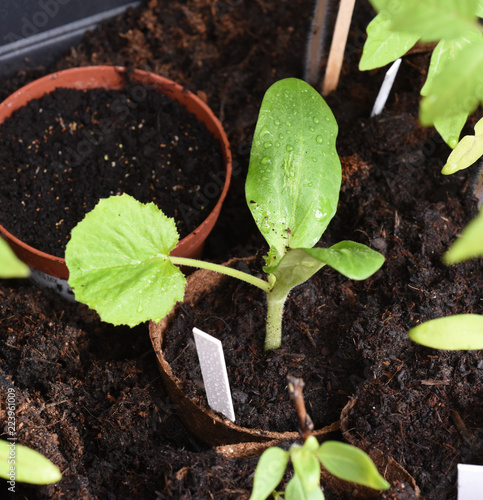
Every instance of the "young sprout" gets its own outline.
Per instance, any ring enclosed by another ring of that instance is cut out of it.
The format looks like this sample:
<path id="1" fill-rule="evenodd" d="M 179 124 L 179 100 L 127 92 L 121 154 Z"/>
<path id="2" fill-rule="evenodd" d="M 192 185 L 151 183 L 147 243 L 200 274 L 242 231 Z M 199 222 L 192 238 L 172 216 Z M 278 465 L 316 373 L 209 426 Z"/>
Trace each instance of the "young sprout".
<path id="1" fill-rule="evenodd" d="M 426 81 L 421 91 L 420 120 L 424 126 L 434 126 L 451 149 L 456 147 L 462 129 L 470 113 L 474 111 L 483 99 L 481 76 L 483 72 L 483 30 L 479 19 L 483 14 L 480 1 L 449 0 L 444 2 L 444 7 L 432 0 L 420 0 L 416 2 L 400 2 L 396 4 L 391 0 L 369 0 L 378 13 L 367 27 L 367 37 L 359 67 L 362 71 L 381 67 L 394 61 L 403 55 L 419 40 L 423 42 L 438 42 L 432 53 Z M 452 173 L 449 166 L 444 173 Z M 472 154 L 477 153 L 474 148 Z M 450 165 L 455 163 L 452 159 Z"/>
<path id="2" fill-rule="evenodd" d="M 65 255 L 70 274 L 69 283 L 78 299 L 96 310 L 104 321 L 132 326 L 148 320 L 160 321 L 184 295 L 185 278 L 178 266 L 190 266 L 211 270 L 246 281 L 266 292 L 267 310 L 266 350 L 280 348 L 283 306 L 291 289 L 307 280 L 326 264 L 351 279 L 362 280 L 370 276 L 382 266 L 385 257 L 361 243 L 342 241 L 329 248 L 314 248 L 336 211 L 341 181 L 341 169 L 335 146 L 337 124 L 326 102 L 311 86 L 300 80 L 289 78 L 276 83 L 269 88 L 263 100 L 254 136 L 246 185 L 246 199 L 253 216 L 269 247 L 264 270 L 269 276 L 264 280 L 243 272 L 212 263 L 169 255 L 179 241 L 174 221 L 168 218 L 153 204 L 143 205 L 127 195 L 103 199 L 73 230 Z"/>
<path id="3" fill-rule="evenodd" d="M 295 444 L 287 451 L 277 447 L 271 447 L 264 451 L 260 458 L 255 472 L 253 489 L 250 500 L 264 500 L 273 493 L 282 479 L 290 459 L 293 465 L 294 473 L 287 485 L 284 495 L 285 500 L 295 500 L 309 498 L 315 500 L 323 500 L 324 496 L 320 485 L 321 465 L 331 474 L 343 480 L 352 482 L 378 490 L 390 489 L 390 485 L 379 473 L 375 465 L 367 454 L 361 450 L 348 444 L 336 441 L 326 441 L 320 445 L 315 437 L 310 434 L 310 417 L 306 414 L 302 393 L 304 385 L 302 380 L 289 376 L 289 393 L 296 406 L 304 442 L 303 446 Z"/>

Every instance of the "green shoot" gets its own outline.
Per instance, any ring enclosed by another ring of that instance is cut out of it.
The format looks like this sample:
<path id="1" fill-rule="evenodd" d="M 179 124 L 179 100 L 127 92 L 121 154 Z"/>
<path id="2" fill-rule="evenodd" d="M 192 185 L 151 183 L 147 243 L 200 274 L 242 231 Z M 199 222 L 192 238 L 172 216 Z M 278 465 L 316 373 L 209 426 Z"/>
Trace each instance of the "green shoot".
<path id="1" fill-rule="evenodd" d="M 30 272 L 28 266 L 18 259 L 6 241 L 0 237 L 0 278 L 6 279 L 15 278 L 25 278 L 29 276 Z"/>
<path id="2" fill-rule="evenodd" d="M 16 481 L 39 485 L 44 485 L 54 483 L 60 481 L 62 477 L 60 470 L 48 459 L 38 452 L 25 446 L 18 444 L 0 440 L 0 477 L 7 479 L 7 484 L 12 484 L 13 489 Z"/>
<path id="3" fill-rule="evenodd" d="M 370 0 L 378 14 L 367 27 L 367 38 L 360 63 L 360 70 L 368 70 L 383 66 L 401 57 L 419 40 L 423 42 L 439 42 L 433 51 L 426 81 L 421 91 L 420 120 L 423 125 L 428 126 L 434 125 L 447 144 L 454 149 L 457 145 L 461 131 L 468 117 L 478 106 L 483 99 L 481 76 L 483 72 L 483 30 L 479 22 L 483 9 L 481 0 L 443 0 L 439 1 L 427 0 Z"/>
<path id="4" fill-rule="evenodd" d="M 287 485 L 284 495 L 285 500 L 296 500 L 300 499 L 323 500 L 324 496 L 320 485 L 321 465 L 331 474 L 343 480 L 352 482 L 378 490 L 389 489 L 390 485 L 379 473 L 375 465 L 367 454 L 356 447 L 337 441 L 327 441 L 320 445 L 315 437 L 310 434 L 313 427 L 312 421 L 306 412 L 302 391 L 304 387 L 304 381 L 288 375 L 288 388 L 297 412 L 304 442 L 302 446 L 294 444 L 288 451 L 275 447 L 268 448 L 261 456 L 256 469 L 252 494 L 249 500 L 265 500 L 275 490 L 282 479 L 290 459 L 293 465 L 294 473 Z"/>
<path id="5" fill-rule="evenodd" d="M 326 264 L 349 278 L 361 280 L 370 276 L 382 266 L 384 259 L 382 255 L 359 243 L 341 242 L 330 248 L 312 248 L 319 240 L 336 211 L 341 181 L 341 167 L 335 148 L 337 124 L 325 101 L 313 88 L 301 80 L 291 78 L 277 82 L 267 91 L 262 104 L 255 132 L 246 184 L 246 198 L 253 216 L 269 247 L 264 269 L 268 276 L 266 281 L 233 269 L 207 262 L 170 255 L 178 240 L 175 224 L 152 204 L 144 205 L 125 195 L 102 200 L 73 230 L 65 255 L 70 274 L 69 283 L 74 290 L 77 299 L 95 309 L 104 321 L 132 326 L 148 320 L 160 321 L 184 295 L 185 279 L 178 266 L 192 266 L 222 273 L 245 281 L 266 291 L 268 309 L 265 350 L 280 348 L 283 307 L 290 290 L 308 279 Z"/>

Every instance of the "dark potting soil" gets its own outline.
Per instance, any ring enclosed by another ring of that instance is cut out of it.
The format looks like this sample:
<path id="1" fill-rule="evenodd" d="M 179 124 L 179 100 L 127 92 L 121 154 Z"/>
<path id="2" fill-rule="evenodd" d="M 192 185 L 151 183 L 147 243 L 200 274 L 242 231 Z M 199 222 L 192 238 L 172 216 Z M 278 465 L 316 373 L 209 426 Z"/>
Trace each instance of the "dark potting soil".
<path id="1" fill-rule="evenodd" d="M 33 247 L 62 258 L 72 229 L 102 198 L 127 193 L 144 203 L 153 202 L 170 217 L 174 217 L 181 237 L 186 236 L 204 220 L 216 203 L 224 182 L 223 161 L 219 143 L 196 117 L 170 98 L 148 87 L 128 84 L 123 91 L 101 89 L 83 90 L 60 88 L 16 111 L 0 127 L 2 146 L 0 150 L 0 223 L 13 235 Z M 208 185 L 215 187 L 205 194 L 202 189 Z"/>
<path id="2" fill-rule="evenodd" d="M 170 324 L 164 339 L 164 356 L 173 369 L 173 374 L 181 379 L 187 395 L 207 409 L 206 397 L 191 329 L 195 326 L 222 341 L 229 380 L 233 395 L 236 424 L 245 427 L 281 432 L 298 430 L 299 424 L 296 412 L 287 392 L 287 375 L 303 378 L 305 384 L 304 397 L 307 409 L 317 430 L 337 421 L 344 405 L 364 376 L 364 360 L 359 356 L 356 348 L 343 351 L 339 350 L 339 343 L 345 332 L 340 329 L 340 311 L 346 308 L 343 299 L 337 304 L 333 302 L 340 280 L 329 280 L 321 273 L 308 283 L 295 289 L 292 293 L 286 307 L 283 322 L 282 348 L 265 353 L 263 347 L 265 335 L 266 300 L 262 291 L 238 280 L 227 278 L 215 289 L 207 288 L 193 306 L 184 302 L 179 313 Z M 262 278 L 263 259 L 259 257 L 256 263 L 241 261 L 234 267 Z"/>
<path id="3" fill-rule="evenodd" d="M 339 210 L 323 237 L 323 246 L 352 238 L 383 252 L 387 262 L 371 280 L 355 283 L 325 268 L 317 279 L 323 293 L 318 293 L 312 284 L 294 291 L 286 309 L 288 314 L 296 306 L 326 317 L 333 335 L 328 356 L 343 359 L 347 352 L 358 360 L 356 374 L 363 367 L 363 380 L 352 379 L 344 394 L 333 394 L 339 406 L 352 394 L 364 398 L 351 414 L 353 435 L 399 460 L 416 479 L 426 500 L 456 499 L 456 463 L 463 462 L 483 463 L 481 444 L 483 386 L 482 353 L 441 353 L 412 344 L 406 335 L 409 328 L 420 322 L 446 314 L 481 313 L 481 259 L 445 268 L 439 258 L 477 211 L 471 193 L 476 168 L 445 178 L 439 171 L 449 151 L 432 128 L 421 128 L 417 121 L 419 94 L 429 63 L 429 51 L 405 56 L 386 107 L 380 117 L 368 118 L 386 70 L 362 72 L 357 69 L 367 24 L 374 15 L 367 0 L 356 3 L 339 88 L 326 99 L 339 122 L 338 150 L 342 160 L 344 177 Z M 256 459 L 229 460 L 200 444 L 182 426 L 160 383 L 155 357 L 145 327 L 132 331 L 108 327 L 80 305 L 61 302 L 50 291 L 40 292 L 22 282 L 0 282 L 0 399 L 5 402 L 8 388 L 14 386 L 18 402 L 16 414 L 18 441 L 42 452 L 62 468 L 63 480 L 55 485 L 39 487 L 17 484 L 15 499 L 112 498 L 249 499 Z M 246 207 L 243 190 L 251 138 L 264 91 L 277 79 L 302 75 L 302 63 L 313 0 L 288 1 L 258 0 L 252 2 L 197 0 L 170 1 L 150 0 L 142 9 L 130 11 L 89 34 L 53 67 L 20 72 L 0 85 L 2 98 L 35 78 L 66 67 L 106 63 L 149 70 L 166 76 L 203 95 L 228 132 L 234 153 L 235 173 L 228 198 L 206 248 L 208 257 L 220 263 L 233 256 L 251 256 L 263 246 Z M 338 377 L 338 371 L 323 373 L 319 362 L 320 385 Z M 312 369 L 296 362 L 289 367 L 309 378 Z M 394 486 L 384 498 L 409 498 Z M 6 433 L 4 404 L 0 404 L 1 430 Z M 345 498 L 325 487 L 326 498 Z M 292 411 L 287 397 L 279 412 Z M 294 336 L 304 342 L 307 338 L 303 328 Z M 310 335 L 323 336 L 323 332 L 310 331 Z M 291 333 L 285 329 L 285 339 L 290 341 Z M 312 324 L 310 315 L 302 321 Z M 470 125 L 463 133 L 473 133 Z"/>

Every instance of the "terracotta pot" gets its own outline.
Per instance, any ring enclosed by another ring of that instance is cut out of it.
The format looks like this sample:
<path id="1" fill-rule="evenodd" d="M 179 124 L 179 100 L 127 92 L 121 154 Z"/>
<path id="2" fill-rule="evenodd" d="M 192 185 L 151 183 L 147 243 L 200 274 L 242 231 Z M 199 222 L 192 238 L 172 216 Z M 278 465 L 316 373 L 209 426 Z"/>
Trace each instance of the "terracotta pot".
<path id="1" fill-rule="evenodd" d="M 391 457 L 386 455 L 381 451 L 371 446 L 371 443 L 365 440 L 357 439 L 354 435 L 350 420 L 350 413 L 352 409 L 357 403 L 358 398 L 355 395 L 346 405 L 342 410 L 340 423 L 343 436 L 348 443 L 361 449 L 367 453 L 388 482 L 392 484 L 398 484 L 405 483 L 410 486 L 414 493 L 414 498 L 420 497 L 420 490 L 414 478 L 395 460 Z M 378 496 L 378 492 L 371 489 L 345 482 L 327 474 L 324 479 L 329 486 L 337 492 L 342 493 L 349 493 L 355 498 L 373 498 Z"/>
<path id="2" fill-rule="evenodd" d="M 228 190 L 232 169 L 232 161 L 228 140 L 221 124 L 207 105 L 195 95 L 178 84 L 166 78 L 137 69 L 131 75 L 134 82 L 145 84 L 174 99 L 197 117 L 218 140 L 222 151 L 225 168 L 225 178 L 224 185 L 216 205 L 207 218 L 193 231 L 179 242 L 172 255 L 196 258 L 200 256 L 206 239 L 213 228 Z M 126 68 L 107 66 L 94 66 L 70 69 L 51 74 L 30 83 L 15 92 L 0 104 L 0 125 L 16 110 L 27 104 L 30 100 L 39 98 L 59 87 L 82 89 L 104 88 L 111 90 L 119 90 L 125 87 L 122 74 L 126 72 Z M 65 280 L 68 276 L 68 270 L 63 258 L 53 256 L 25 244 L 0 225 L 0 233 L 8 242 L 18 257 L 32 268 L 48 275 Z"/>
<path id="3" fill-rule="evenodd" d="M 181 309 L 182 305 L 175 307 L 172 312 L 159 323 L 150 322 L 149 329 L 152 344 L 157 357 L 158 364 L 165 387 L 171 400 L 176 406 L 180 418 L 188 429 L 200 440 L 212 446 L 222 446 L 217 450 L 226 456 L 237 457 L 259 456 L 266 447 L 275 445 L 283 441 L 295 441 L 300 438 L 299 432 L 276 432 L 260 429 L 255 429 L 239 426 L 210 409 L 206 409 L 185 395 L 180 379 L 173 374 L 171 367 L 163 355 L 163 341 L 165 333 L 169 327 L 172 320 Z M 225 280 L 231 280 L 235 279 L 218 273 L 203 270 L 199 270 L 187 277 L 187 283 L 184 300 L 185 304 L 195 305 L 198 299 L 208 291 L 215 290 Z M 319 438 L 339 430 L 339 421 L 315 431 L 314 435 Z M 229 267 L 243 259 L 232 259 L 224 264 Z"/>

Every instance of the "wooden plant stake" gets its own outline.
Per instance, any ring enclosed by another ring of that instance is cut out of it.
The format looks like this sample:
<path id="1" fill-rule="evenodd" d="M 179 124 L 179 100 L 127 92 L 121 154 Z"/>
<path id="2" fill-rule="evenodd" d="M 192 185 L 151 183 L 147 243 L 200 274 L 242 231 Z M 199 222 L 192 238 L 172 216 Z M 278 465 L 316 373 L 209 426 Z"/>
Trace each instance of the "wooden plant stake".
<path id="1" fill-rule="evenodd" d="M 305 441 L 311 434 L 314 428 L 314 425 L 311 418 L 307 413 L 303 396 L 304 381 L 300 378 L 297 378 L 291 375 L 287 376 L 289 394 L 291 399 L 294 403 L 300 423 L 300 432 L 304 440 Z"/>
<path id="2" fill-rule="evenodd" d="M 334 31 L 334 35 L 332 40 L 322 91 L 323 96 L 327 95 L 337 87 L 341 70 L 350 24 L 355 3 L 355 0 L 341 0 Z"/>

